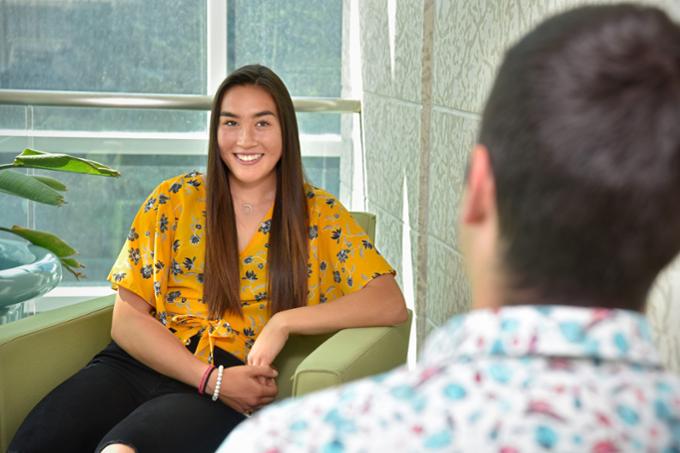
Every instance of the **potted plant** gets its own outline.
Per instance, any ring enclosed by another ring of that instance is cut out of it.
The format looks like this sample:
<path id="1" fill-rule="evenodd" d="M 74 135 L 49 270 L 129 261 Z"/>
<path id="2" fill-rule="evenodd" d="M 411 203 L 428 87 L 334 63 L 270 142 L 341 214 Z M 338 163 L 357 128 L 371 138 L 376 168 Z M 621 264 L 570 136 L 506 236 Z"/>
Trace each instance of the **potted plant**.
<path id="1" fill-rule="evenodd" d="M 0 192 L 5 193 L 48 205 L 60 206 L 64 204 L 64 198 L 62 192 L 66 191 L 66 186 L 58 180 L 51 177 L 39 175 L 30 175 L 10 170 L 14 168 L 29 168 L 113 177 L 121 176 L 119 172 L 100 163 L 90 160 L 76 157 L 66 154 L 49 153 L 26 148 L 22 153 L 15 157 L 12 163 L 0 165 Z M 74 248 L 57 236 L 48 232 L 30 229 L 16 225 L 9 227 L 0 224 L 0 230 L 19 236 L 35 246 L 45 249 L 55 256 L 63 268 L 70 272 L 78 279 L 85 276 L 78 270 L 85 268 L 75 257 L 78 253 Z M 4 241 L 5 248 L 0 247 L 0 257 L 9 250 L 7 241 Z M 15 273 L 18 277 L 32 270 L 23 269 L 21 273 Z M 6 283 L 10 280 L 0 278 L 0 282 Z M 52 282 L 54 287 L 60 278 L 60 272 L 56 282 Z M 11 303 L 21 302 L 23 300 L 16 300 Z M 33 253 L 33 255 L 46 255 L 39 253 Z"/>

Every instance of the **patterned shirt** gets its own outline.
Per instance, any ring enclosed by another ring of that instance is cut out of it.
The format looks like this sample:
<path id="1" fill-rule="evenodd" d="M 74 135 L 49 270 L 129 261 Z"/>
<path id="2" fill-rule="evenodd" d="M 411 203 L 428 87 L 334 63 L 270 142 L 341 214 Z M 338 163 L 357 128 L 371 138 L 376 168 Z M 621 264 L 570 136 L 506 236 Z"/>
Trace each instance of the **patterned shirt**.
<path id="1" fill-rule="evenodd" d="M 421 363 L 412 371 L 401 368 L 382 375 L 298 399 L 288 400 L 259 412 L 236 429 L 218 451 L 261 452 L 425 452 L 429 451 L 518 453 L 523 452 L 680 452 L 680 379 L 662 369 L 645 317 L 635 312 L 558 306 L 517 306 L 493 310 L 476 310 L 467 315 L 455 317 L 430 337 Z"/>
<path id="2" fill-rule="evenodd" d="M 244 361 L 250 349 L 269 317 L 267 249 L 273 206 L 267 213 L 250 242 L 240 254 L 241 302 L 243 317 L 231 314 L 217 320 L 209 320 L 207 306 L 203 301 L 203 280 L 205 249 L 206 185 L 203 175 L 193 172 L 162 182 L 149 196 L 137 213 L 124 246 L 108 278 L 115 288 L 121 286 L 137 294 L 154 307 L 156 318 L 186 344 L 195 335 L 201 335 L 195 354 L 202 360 L 211 362 L 213 349 L 217 346 Z M 376 276 L 394 272 L 347 210 L 331 194 L 306 184 L 309 219 L 308 305 L 324 303 L 359 290 Z"/>

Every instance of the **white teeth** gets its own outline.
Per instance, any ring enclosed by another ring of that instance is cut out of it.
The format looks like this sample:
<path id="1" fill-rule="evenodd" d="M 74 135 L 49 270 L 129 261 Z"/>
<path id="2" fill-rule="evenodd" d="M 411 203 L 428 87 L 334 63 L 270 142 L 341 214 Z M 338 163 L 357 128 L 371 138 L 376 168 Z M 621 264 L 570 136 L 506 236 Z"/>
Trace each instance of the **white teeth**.
<path id="1" fill-rule="evenodd" d="M 263 154 L 236 154 L 237 158 L 242 161 L 249 162 L 256 160 L 263 156 Z"/>

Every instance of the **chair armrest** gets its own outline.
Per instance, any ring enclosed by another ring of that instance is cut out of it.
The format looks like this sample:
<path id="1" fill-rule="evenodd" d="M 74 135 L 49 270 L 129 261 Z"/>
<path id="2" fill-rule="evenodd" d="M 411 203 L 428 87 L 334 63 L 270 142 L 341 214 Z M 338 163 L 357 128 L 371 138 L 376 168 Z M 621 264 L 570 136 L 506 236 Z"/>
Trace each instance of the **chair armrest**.
<path id="1" fill-rule="evenodd" d="M 409 320 L 397 326 L 388 327 L 353 328 L 339 331 L 319 346 L 300 363 L 292 377 L 292 396 L 299 396 L 329 387 L 343 384 L 353 380 L 385 372 L 405 363 L 407 355 L 411 320 L 411 315 L 409 311 Z"/>
<path id="2" fill-rule="evenodd" d="M 114 296 L 107 296 L 89 301 L 45 312 L 14 322 L 0 326 L 0 451 L 5 451 L 12 437 L 30 410 L 50 391 L 81 368 L 110 341 L 111 319 Z"/>

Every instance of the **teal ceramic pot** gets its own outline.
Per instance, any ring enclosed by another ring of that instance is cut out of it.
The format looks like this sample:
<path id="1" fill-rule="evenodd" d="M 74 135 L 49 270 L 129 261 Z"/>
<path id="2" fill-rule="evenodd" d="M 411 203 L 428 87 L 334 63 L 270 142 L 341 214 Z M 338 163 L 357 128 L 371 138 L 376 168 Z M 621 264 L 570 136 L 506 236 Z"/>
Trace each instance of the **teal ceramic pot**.
<path id="1" fill-rule="evenodd" d="M 4 239 L 0 239 L 0 309 L 9 305 L 16 304 L 41 295 L 52 289 L 62 280 L 62 268 L 57 256 L 45 249 L 22 241 Z"/>

